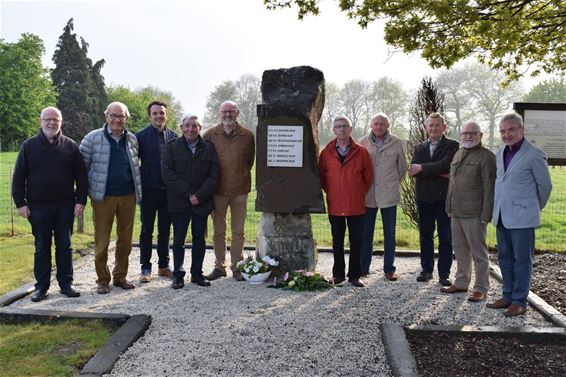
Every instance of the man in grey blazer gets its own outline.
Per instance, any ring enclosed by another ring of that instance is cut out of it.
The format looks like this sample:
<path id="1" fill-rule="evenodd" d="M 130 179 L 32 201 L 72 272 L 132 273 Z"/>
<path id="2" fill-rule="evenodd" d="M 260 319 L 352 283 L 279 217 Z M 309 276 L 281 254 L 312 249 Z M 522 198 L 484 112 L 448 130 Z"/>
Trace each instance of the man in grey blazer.
<path id="1" fill-rule="evenodd" d="M 497 248 L 499 264 L 503 278 L 502 297 L 486 306 L 495 309 L 507 309 L 503 314 L 509 317 L 524 314 L 527 309 L 527 296 L 530 288 L 535 239 L 535 228 L 540 226 L 540 213 L 548 201 L 552 187 L 545 153 L 524 138 L 524 127 L 522 117 L 516 113 L 508 113 L 501 118 L 499 127 L 502 140 L 505 145 L 499 149 L 496 155 L 497 170 L 492 224 L 496 227 Z"/>

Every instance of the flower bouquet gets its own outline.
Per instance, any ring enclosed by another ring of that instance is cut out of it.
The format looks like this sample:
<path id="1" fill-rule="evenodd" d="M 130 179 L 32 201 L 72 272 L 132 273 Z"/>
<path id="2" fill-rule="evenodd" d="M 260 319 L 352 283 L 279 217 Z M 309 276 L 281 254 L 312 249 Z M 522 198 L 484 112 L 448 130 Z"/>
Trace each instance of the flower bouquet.
<path id="1" fill-rule="evenodd" d="M 270 276 L 272 267 L 278 266 L 280 264 L 276 260 L 266 255 L 259 259 L 255 259 L 251 256 L 249 256 L 245 259 L 238 262 L 237 265 L 238 270 L 241 272 L 243 277 L 251 284 L 261 284 Z"/>
<path id="2" fill-rule="evenodd" d="M 295 291 L 310 291 L 323 290 L 335 287 L 330 282 L 323 277 L 320 273 L 303 270 L 298 270 L 300 271 L 287 272 L 284 276 L 282 281 L 277 282 L 274 287 L 279 288 L 287 289 Z"/>

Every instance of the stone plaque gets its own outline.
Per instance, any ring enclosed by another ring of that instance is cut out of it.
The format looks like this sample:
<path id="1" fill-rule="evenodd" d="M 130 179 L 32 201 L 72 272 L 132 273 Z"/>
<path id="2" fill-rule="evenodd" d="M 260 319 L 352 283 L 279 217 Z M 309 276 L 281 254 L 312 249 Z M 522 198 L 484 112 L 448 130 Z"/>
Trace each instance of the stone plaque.
<path id="1" fill-rule="evenodd" d="M 303 167 L 303 127 L 295 125 L 290 126 L 280 125 L 268 125 L 267 138 L 267 167 Z"/>

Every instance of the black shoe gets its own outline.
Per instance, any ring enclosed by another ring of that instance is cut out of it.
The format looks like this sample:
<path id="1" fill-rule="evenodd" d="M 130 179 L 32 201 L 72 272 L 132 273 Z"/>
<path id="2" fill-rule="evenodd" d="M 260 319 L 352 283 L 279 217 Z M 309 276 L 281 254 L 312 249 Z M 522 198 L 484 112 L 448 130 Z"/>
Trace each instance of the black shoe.
<path id="1" fill-rule="evenodd" d="M 41 290 L 37 290 L 32 294 L 31 299 L 32 302 L 38 302 L 46 298 L 47 294 L 47 290 L 45 290 L 39 289 Z"/>
<path id="2" fill-rule="evenodd" d="M 432 279 L 432 273 L 428 273 L 423 271 L 417 276 L 416 280 L 419 282 L 426 282 Z"/>
<path id="3" fill-rule="evenodd" d="M 452 284 L 451 280 L 448 278 L 439 278 L 439 283 L 443 286 L 451 286 Z"/>
<path id="4" fill-rule="evenodd" d="M 71 286 L 68 287 L 60 289 L 60 293 L 70 298 L 80 297 L 80 292 L 76 290 Z"/>
<path id="5" fill-rule="evenodd" d="M 175 289 L 180 289 L 184 287 L 184 279 L 181 277 L 174 277 L 173 283 L 172 284 L 172 288 Z"/>
<path id="6" fill-rule="evenodd" d="M 201 276 L 199 277 L 191 277 L 191 283 L 197 284 L 198 285 L 202 287 L 207 287 L 211 285 L 211 283 L 203 277 Z"/>

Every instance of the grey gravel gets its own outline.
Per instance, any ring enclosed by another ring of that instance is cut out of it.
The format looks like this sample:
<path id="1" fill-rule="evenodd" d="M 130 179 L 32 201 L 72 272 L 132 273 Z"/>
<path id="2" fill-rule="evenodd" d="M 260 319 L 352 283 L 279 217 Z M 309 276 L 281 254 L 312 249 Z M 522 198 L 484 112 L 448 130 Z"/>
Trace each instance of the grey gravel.
<path id="1" fill-rule="evenodd" d="M 80 298 L 69 299 L 59 294 L 56 282 L 46 300 L 34 304 L 27 298 L 14 303 L 13 307 L 25 308 L 152 315 L 152 323 L 145 335 L 123 354 L 111 372 L 111 376 L 385 376 L 391 376 L 378 325 L 383 322 L 420 325 L 431 324 L 552 327 L 550 323 L 532 308 L 523 317 L 505 318 L 500 311 L 485 308 L 485 303 L 468 303 L 466 294 L 441 294 L 437 278 L 423 284 L 415 281 L 420 269 L 419 258 L 396 258 L 398 282 L 386 282 L 381 271 L 382 258 L 375 256 L 372 265 L 373 273 L 364 279 L 368 287 L 356 288 L 349 284 L 322 292 L 294 292 L 268 288 L 268 283 L 256 286 L 236 281 L 230 276 L 212 282 L 212 287 L 204 288 L 189 283 L 181 290 L 171 290 L 171 280 L 157 276 L 149 283 L 139 284 L 139 249 L 133 249 L 130 259 L 130 278 L 135 284 L 137 289 L 127 291 L 113 287 L 108 295 L 96 295 L 94 263 L 91 254 L 75 272 L 75 287 L 83 293 Z M 332 253 L 320 253 L 317 270 L 327 277 L 331 277 Z M 492 278 L 488 301 L 499 297 L 501 285 Z M 206 251 L 204 273 L 212 271 L 214 253 Z M 188 265 L 191 256 L 187 253 Z"/>

